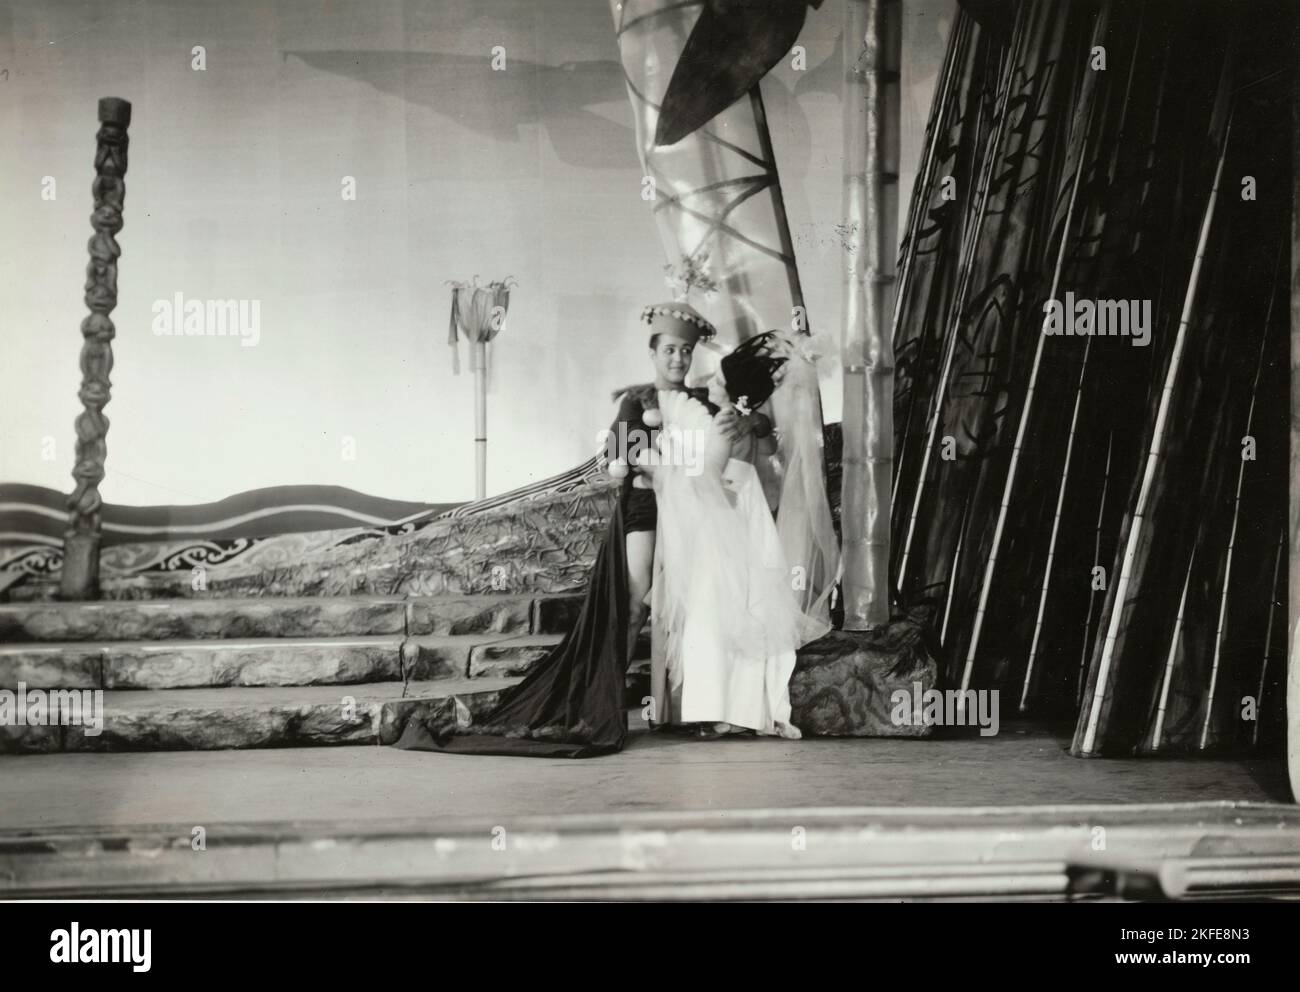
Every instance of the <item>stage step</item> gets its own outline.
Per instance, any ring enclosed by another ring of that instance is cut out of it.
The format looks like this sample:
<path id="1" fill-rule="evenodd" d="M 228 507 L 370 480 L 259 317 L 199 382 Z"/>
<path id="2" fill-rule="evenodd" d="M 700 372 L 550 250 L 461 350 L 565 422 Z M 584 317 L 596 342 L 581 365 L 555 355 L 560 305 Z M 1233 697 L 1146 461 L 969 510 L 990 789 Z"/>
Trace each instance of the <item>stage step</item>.
<path id="1" fill-rule="evenodd" d="M 0 646 L 0 688 L 99 688 L 113 690 L 188 689 L 243 686 L 303 686 L 521 675 L 563 637 L 558 634 L 481 634 L 473 635 L 375 636 L 320 638 L 276 638 L 174 641 L 31 643 Z"/>
<path id="2" fill-rule="evenodd" d="M 343 686 L 253 687 L 105 692 L 101 733 L 92 726 L 0 726 L 0 751 L 12 753 L 93 752 L 235 749 L 395 743 L 411 716 L 454 724 L 457 700 L 477 715 L 493 705 L 502 689 L 518 680 L 485 678 L 418 682 L 382 682 Z"/>
<path id="3" fill-rule="evenodd" d="M 411 598 L 371 596 L 219 599 L 129 600 L 92 602 L 32 602 L 0 604 L 0 643 L 27 642 L 139 641 L 275 638 L 320 638 L 344 636 L 563 633 L 573 624 L 582 597 L 570 594 L 530 595 L 447 595 Z"/>
<path id="4" fill-rule="evenodd" d="M 502 689 L 520 682 L 520 678 L 486 677 L 301 686 L 236 686 L 219 688 L 130 690 L 112 689 L 102 692 L 102 731 L 92 734 L 94 717 L 74 708 L 90 701 L 55 690 L 44 696 L 50 713 L 43 726 L 0 722 L 0 755 L 76 752 L 206 750 L 394 743 L 413 712 L 424 718 L 453 721 L 457 699 L 475 716 L 492 707 Z M 628 668 L 625 704 L 636 709 L 649 691 L 649 661 L 643 658 Z M 15 709 L 30 714 L 31 689 L 22 698 L 15 694 Z M 60 725 L 60 707 L 68 708 L 68 726 Z"/>
<path id="5" fill-rule="evenodd" d="M 582 600 L 578 595 L 448 595 L 412 598 L 374 596 L 0 604 L 0 688 L 9 699 L 0 730 L 0 753 L 38 753 L 54 751 L 195 750 L 394 742 L 411 712 L 452 720 L 454 695 L 476 712 L 494 702 L 500 688 L 518 682 L 572 627 Z M 74 719 L 71 707 L 91 701 L 66 690 L 102 690 L 104 731 L 93 735 L 85 714 Z M 649 689 L 645 662 L 628 671 L 627 700 L 636 706 Z M 54 717 L 14 717 L 45 689 Z M 649 656 L 648 638 L 643 635 L 639 654 Z M 59 720 L 58 707 L 69 708 L 68 720 Z"/>

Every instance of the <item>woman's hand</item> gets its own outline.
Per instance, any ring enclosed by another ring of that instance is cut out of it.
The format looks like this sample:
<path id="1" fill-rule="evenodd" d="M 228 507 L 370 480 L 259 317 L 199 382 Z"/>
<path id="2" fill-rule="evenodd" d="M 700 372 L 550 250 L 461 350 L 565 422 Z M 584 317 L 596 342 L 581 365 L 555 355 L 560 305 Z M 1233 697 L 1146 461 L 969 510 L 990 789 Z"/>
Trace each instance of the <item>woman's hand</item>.
<path id="1" fill-rule="evenodd" d="M 731 442 L 738 440 L 744 433 L 744 418 L 739 417 L 735 410 L 730 407 L 724 407 L 714 418 L 714 423 L 722 437 Z"/>
<path id="2" fill-rule="evenodd" d="M 772 422 L 766 415 L 755 412 L 742 417 L 732 407 L 726 407 L 714 418 L 723 436 L 732 442 L 751 435 L 762 439 L 772 432 Z"/>

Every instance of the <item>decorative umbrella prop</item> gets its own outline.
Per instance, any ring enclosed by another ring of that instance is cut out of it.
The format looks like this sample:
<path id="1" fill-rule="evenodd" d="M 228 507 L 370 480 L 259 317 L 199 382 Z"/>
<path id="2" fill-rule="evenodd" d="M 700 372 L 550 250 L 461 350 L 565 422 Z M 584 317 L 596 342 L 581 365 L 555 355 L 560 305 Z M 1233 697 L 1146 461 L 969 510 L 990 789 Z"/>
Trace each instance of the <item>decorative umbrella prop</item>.
<path id="1" fill-rule="evenodd" d="M 475 376 L 475 400 L 476 500 L 486 497 L 486 394 L 488 359 L 487 346 L 503 328 L 509 304 L 510 289 L 515 283 L 511 277 L 480 286 L 476 275 L 472 282 L 451 282 L 452 296 L 448 343 L 451 347 L 453 372 L 458 375 L 460 371 L 458 340 L 458 330 L 470 344 L 470 367 Z"/>

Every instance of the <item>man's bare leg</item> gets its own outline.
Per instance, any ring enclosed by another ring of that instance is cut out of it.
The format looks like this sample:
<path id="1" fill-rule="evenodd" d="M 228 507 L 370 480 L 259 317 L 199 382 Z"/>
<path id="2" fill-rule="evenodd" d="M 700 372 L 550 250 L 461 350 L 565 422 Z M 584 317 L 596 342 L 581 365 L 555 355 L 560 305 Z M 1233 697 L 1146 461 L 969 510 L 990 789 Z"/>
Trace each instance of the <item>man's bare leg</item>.
<path id="1" fill-rule="evenodd" d="M 629 602 L 629 615 L 627 657 L 630 662 L 633 657 L 638 636 L 649 612 L 648 599 L 651 587 L 655 536 L 655 531 L 635 531 L 626 535 L 626 555 L 628 568 Z"/>

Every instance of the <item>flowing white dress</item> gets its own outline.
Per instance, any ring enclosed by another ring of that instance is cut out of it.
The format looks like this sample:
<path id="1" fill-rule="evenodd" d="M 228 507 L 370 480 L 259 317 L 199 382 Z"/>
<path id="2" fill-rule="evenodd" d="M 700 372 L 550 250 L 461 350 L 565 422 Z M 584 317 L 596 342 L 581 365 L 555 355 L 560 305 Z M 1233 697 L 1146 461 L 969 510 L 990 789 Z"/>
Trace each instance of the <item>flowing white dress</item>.
<path id="1" fill-rule="evenodd" d="M 659 403 L 663 418 L 658 459 L 653 472 L 658 514 L 652 598 L 652 677 L 656 723 L 722 722 L 766 734 L 778 734 L 790 720 L 789 684 L 798 648 L 831 628 L 826 600 L 839 560 L 828 516 L 790 526 L 784 536 L 773 519 L 755 466 L 730 456 L 731 448 L 702 404 L 682 392 L 660 392 Z M 782 504 L 788 499 L 792 514 L 818 516 L 804 501 L 809 488 L 803 474 L 809 454 L 799 450 L 809 442 L 807 424 L 782 436 L 786 463 L 782 483 Z M 808 386 L 807 378 L 796 378 L 788 395 Z M 817 451 L 815 488 L 824 494 Z"/>

